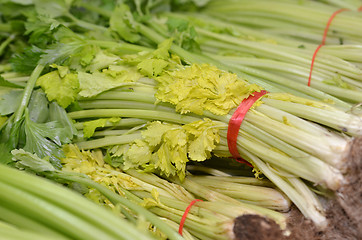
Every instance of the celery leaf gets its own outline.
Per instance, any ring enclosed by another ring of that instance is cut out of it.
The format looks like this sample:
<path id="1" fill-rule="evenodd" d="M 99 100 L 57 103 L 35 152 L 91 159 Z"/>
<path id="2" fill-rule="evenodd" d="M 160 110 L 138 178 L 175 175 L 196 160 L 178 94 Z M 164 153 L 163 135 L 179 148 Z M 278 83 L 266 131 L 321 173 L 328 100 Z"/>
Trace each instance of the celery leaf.
<path id="1" fill-rule="evenodd" d="M 120 118 L 119 118 L 113 117 L 115 118 L 102 118 L 94 120 L 84 122 L 83 125 L 84 126 L 83 130 L 84 138 L 88 138 L 92 137 L 96 129 L 96 128 L 100 128 L 105 126 L 107 122 L 113 123 L 114 124 L 120 121 Z"/>
<path id="2" fill-rule="evenodd" d="M 0 95 L 0 115 L 7 115 L 15 112 L 20 104 L 22 97 L 23 92 L 24 91 L 15 89 L 13 90 L 12 90 L 4 92 L 4 94 Z"/>
<path id="3" fill-rule="evenodd" d="M 29 117 L 28 111 L 26 111 L 24 121 L 25 140 L 25 145 L 23 149 L 32 153 L 34 153 L 41 158 L 48 157 L 53 166 L 59 169 L 61 169 L 60 158 L 64 156 L 62 151 L 60 147 L 62 143 L 60 138 L 58 137 L 62 135 L 63 128 L 61 128 L 59 123 L 56 122 L 38 123 L 33 122 Z"/>
<path id="4" fill-rule="evenodd" d="M 133 17 L 128 6 L 124 4 L 120 4 L 114 9 L 110 18 L 110 29 L 115 32 L 121 37 L 125 40 L 133 43 L 139 41 L 141 37 L 138 33 L 134 31 L 135 27 Z"/>
<path id="5" fill-rule="evenodd" d="M 186 165 L 189 160 L 194 161 L 203 161 L 211 156 L 211 151 L 216 147 L 216 143 L 220 142 L 219 129 L 223 126 L 209 119 L 202 120 L 181 126 L 181 125 L 165 123 L 158 121 L 150 122 L 146 130 L 142 131 L 142 138 L 135 141 L 126 152 L 122 153 L 124 156 L 124 169 L 137 168 L 147 172 L 156 172 L 168 176 L 177 176 L 182 180 L 185 176 Z"/>
<path id="6" fill-rule="evenodd" d="M 76 74 L 69 73 L 62 78 L 59 74 L 59 71 L 52 71 L 40 77 L 37 81 L 37 85 L 42 87 L 46 94 L 49 101 L 55 100 L 59 105 L 65 108 L 75 101 L 79 90 L 79 83 Z"/>
<path id="7" fill-rule="evenodd" d="M 116 67 L 107 69 L 102 72 L 95 72 L 91 74 L 84 72 L 78 72 L 78 77 L 80 86 L 80 90 L 79 95 L 85 97 L 91 97 L 96 95 L 104 91 L 117 87 L 127 84 L 131 82 L 135 82 L 143 76 L 136 71 L 130 68 L 125 68 L 121 66 Z"/>
<path id="8" fill-rule="evenodd" d="M 202 115 L 205 110 L 207 110 L 216 115 L 225 115 L 232 109 L 238 106 L 242 100 L 246 98 L 255 91 L 261 91 L 261 88 L 255 84 L 250 84 L 238 78 L 236 74 L 223 71 L 213 66 L 205 64 L 200 65 L 194 64 L 188 67 L 174 71 L 168 71 L 164 74 L 156 78 L 159 82 L 158 90 L 156 94 L 157 99 L 163 102 L 168 102 L 173 104 L 176 106 L 176 110 L 182 114 L 188 113 L 190 112 Z"/>

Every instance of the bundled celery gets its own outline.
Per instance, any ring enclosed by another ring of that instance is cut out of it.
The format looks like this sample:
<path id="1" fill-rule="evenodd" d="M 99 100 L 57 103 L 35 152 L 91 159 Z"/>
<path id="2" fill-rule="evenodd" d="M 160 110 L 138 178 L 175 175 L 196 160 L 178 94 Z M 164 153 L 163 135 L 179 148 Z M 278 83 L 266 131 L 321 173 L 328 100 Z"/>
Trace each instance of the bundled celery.
<path id="1" fill-rule="evenodd" d="M 185 165 L 189 160 L 202 161 L 210 157 L 211 151 L 220 156 L 230 156 L 226 143 L 226 130 L 230 115 L 226 113 L 240 101 L 243 95 L 233 95 L 233 88 L 239 88 L 238 92 L 259 90 L 258 85 L 249 85 L 234 75 L 206 65 L 193 65 L 185 68 L 177 63 L 177 58 L 166 59 L 163 55 L 159 55 L 168 44 L 164 42 L 159 49 L 148 54 L 125 56 L 120 63 L 128 65 L 132 70 L 134 65 L 148 77 L 153 77 L 158 83 L 148 78 L 141 78 L 140 82 L 132 83 L 118 89 L 110 90 L 91 98 L 82 98 L 77 102 L 83 110 L 69 112 L 69 116 L 78 121 L 77 127 L 83 122 L 83 134 L 88 138 L 96 131 L 93 139 L 79 139 L 77 144 L 82 149 L 107 148 L 111 161 L 119 161 L 126 169 L 137 168 L 170 176 L 176 175 L 182 180 L 185 175 Z M 361 133 L 359 117 L 345 113 L 324 103 L 293 96 L 289 94 L 275 94 L 271 93 L 258 104 L 248 113 L 239 133 L 238 147 L 240 152 L 248 151 L 243 156 L 254 163 L 249 154 L 265 161 L 273 167 L 269 177 L 277 176 L 273 182 L 287 194 L 303 210 L 306 215 L 311 214 L 318 224 L 323 224 L 323 217 L 319 216 L 321 210 L 313 193 L 306 194 L 297 188 L 293 179 L 297 176 L 336 190 L 342 184 L 343 178 L 338 169 L 342 168 L 345 155 L 348 149 L 350 139 L 337 134 L 278 109 L 272 102 L 277 101 L 294 106 L 300 106 L 310 110 L 308 115 L 304 117 L 352 135 L 357 135 Z M 143 119 L 152 121 L 157 120 L 146 125 L 142 124 L 137 127 L 123 127 L 116 131 L 117 121 L 114 117 Z M 325 113 L 331 115 L 346 115 L 346 124 L 334 122 L 333 118 L 320 118 Z M 310 196 L 307 204 L 296 201 L 303 196 Z M 152 68 L 154 62 L 163 63 L 164 69 Z M 106 127 L 107 122 L 109 127 L 99 132 L 94 130 L 98 127 Z M 315 210 L 313 213 L 308 213 L 309 204 L 313 205 Z M 213 93 L 207 86 L 212 83 Z M 100 119 L 98 120 L 82 121 L 82 119 Z M 105 70 L 103 79 L 108 78 Z M 46 75 L 38 80 L 47 79 Z M 97 73 L 100 80 L 102 74 Z M 159 101 L 166 102 L 155 105 Z M 176 112 L 171 104 L 175 104 Z M 199 95 L 193 96 L 193 91 Z M 251 93 L 246 92 L 244 97 Z M 163 123 L 159 121 L 172 122 Z"/>
<path id="2" fill-rule="evenodd" d="M 70 145 L 65 147 L 66 158 L 62 160 L 64 167 L 62 171 L 79 172 L 87 174 L 93 180 L 106 185 L 111 190 L 125 196 L 130 199 L 137 202 L 151 211 L 158 215 L 179 223 L 182 215 L 188 204 L 195 198 L 201 198 L 206 200 L 198 205 L 198 210 L 192 210 L 191 214 L 194 215 L 187 218 L 185 228 L 193 235 L 203 239 L 229 239 L 232 234 L 231 228 L 235 217 L 245 213 L 249 213 L 267 216 L 279 223 L 281 226 L 285 227 L 285 216 L 279 213 L 258 207 L 253 207 L 254 204 L 259 205 L 256 199 L 263 199 L 262 201 L 273 203 L 274 204 L 260 203 L 264 207 L 275 208 L 285 210 L 289 209 L 289 201 L 277 191 L 271 188 L 258 189 L 258 187 L 250 185 L 249 188 L 252 193 L 244 193 L 241 198 L 245 199 L 249 199 L 248 204 L 243 204 L 229 197 L 216 193 L 204 186 L 197 187 L 192 194 L 178 184 L 171 183 L 152 174 L 139 172 L 135 170 L 129 169 L 124 172 L 119 168 L 115 168 L 106 163 L 102 153 L 98 151 L 80 151 L 74 146 Z M 89 192 L 87 197 L 100 203 L 109 205 L 107 199 L 103 199 L 98 196 L 97 192 Z M 267 196 L 268 193 L 273 193 L 277 196 Z M 192 182 L 189 175 L 186 180 Z M 209 195 L 216 196 L 210 200 Z"/>
<path id="3" fill-rule="evenodd" d="M 42 158 L 48 158 L 54 169 L 39 172 L 50 178 L 78 182 L 97 189 L 113 204 L 122 203 L 122 213 L 135 221 L 127 208 L 149 217 L 150 215 L 86 178 L 75 177 L 60 170 L 66 163 L 59 161 L 66 156 L 62 148 L 63 144 L 74 143 L 81 149 L 91 149 L 109 164 L 120 168 L 128 174 L 136 174 L 135 170 L 155 173 L 167 178 L 209 202 L 202 203 L 211 211 L 220 211 L 238 207 L 243 213 L 245 204 L 222 193 L 222 189 L 208 189 L 187 176 L 186 165 L 189 161 L 202 162 L 213 156 L 230 157 L 227 141 L 228 123 L 236 107 L 249 96 L 264 89 L 270 92 L 254 104 L 247 114 L 238 135 L 237 146 L 241 156 L 252 164 L 257 174 L 266 176 L 309 218 L 322 228 L 326 225 L 326 220 L 321 206 L 309 183 L 336 190 L 343 184 L 344 161 L 353 137 L 362 134 L 362 117 L 346 111 L 361 100 L 359 56 L 355 54 L 341 54 L 338 47 L 330 46 L 316 63 L 315 75 L 319 81 L 312 81 L 312 89 L 300 83 L 306 74 L 314 42 L 307 42 L 304 49 L 297 49 L 300 40 L 286 39 L 281 34 L 274 38 L 280 45 L 265 43 L 273 34 L 256 32 L 236 24 L 230 28 L 218 20 L 210 19 L 218 0 L 205 7 L 205 13 L 188 16 L 161 13 L 161 18 L 153 16 L 152 12 L 162 11 L 163 7 L 169 7 L 168 2 L 142 4 L 130 1 L 129 5 L 99 2 L 95 3 L 35 0 L 28 3 L 0 3 L 5 13 L 3 20 L 21 19 L 17 23 L 26 29 L 27 41 L 14 41 L 8 33 L 14 31 L 16 24 L 1 24 L 1 39 L 6 39 L 0 52 L 5 59 L 14 54 L 0 69 L 1 74 L 2 98 L 0 102 L 1 124 L 0 146 L 3 164 L 12 163 L 13 149 L 21 148 Z M 162 216 L 168 215 L 166 204 L 154 199 L 157 206 L 152 210 Z M 140 203 L 139 197 L 149 197 L 149 193 L 118 191 Z M 165 235 L 172 239 L 177 239 L 173 231 L 156 221 Z M 158 186 L 157 191 L 170 201 L 175 194 Z M 346 33 L 353 41 L 359 36 L 353 29 L 357 23 L 351 25 Z M 256 213 L 273 216 L 274 211 L 263 212 L 260 207 L 247 205 Z M 9 14 L 14 7 L 23 7 L 28 10 L 21 13 Z M 195 236 L 210 237 L 197 232 L 190 222 L 190 230 Z M 250 35 L 252 39 L 241 39 L 234 37 L 241 34 Z M 180 219 L 180 212 L 174 211 L 170 219 Z M 229 202 L 223 209 L 213 201 Z M 98 168 L 99 175 L 110 170 Z M 200 37 L 200 49 L 195 37 L 198 33 Z M 289 81 L 292 74 L 299 83 Z M 141 184 L 150 191 L 153 186 Z M 185 193 L 184 200 L 193 196 Z M 129 8 L 136 9 L 133 16 Z M 333 74 L 336 68 L 340 74 Z M 125 177 L 124 173 L 116 174 Z"/>

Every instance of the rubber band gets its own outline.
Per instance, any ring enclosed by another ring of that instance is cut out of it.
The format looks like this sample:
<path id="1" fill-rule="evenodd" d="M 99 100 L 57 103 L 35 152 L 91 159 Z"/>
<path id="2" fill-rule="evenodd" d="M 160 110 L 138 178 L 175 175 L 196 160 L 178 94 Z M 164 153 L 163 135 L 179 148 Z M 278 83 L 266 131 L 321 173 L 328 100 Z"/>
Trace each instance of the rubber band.
<path id="1" fill-rule="evenodd" d="M 185 212 L 184 212 L 179 225 L 179 231 L 178 231 L 181 236 L 182 236 L 182 233 L 184 225 L 185 222 L 188 214 L 191 208 L 196 202 L 201 201 L 203 201 L 199 199 L 195 199 L 193 200 L 192 200 L 185 210 Z"/>
<path id="2" fill-rule="evenodd" d="M 237 139 L 240 127 L 244 119 L 246 114 L 255 102 L 268 92 L 265 90 L 263 90 L 259 92 L 255 92 L 241 102 L 230 119 L 229 122 L 227 134 L 227 140 L 229 152 L 231 153 L 232 157 L 238 161 L 238 162 L 245 163 L 250 166 L 252 166 L 252 165 L 241 157 L 239 151 L 238 153 L 237 144 Z"/>
<path id="3" fill-rule="evenodd" d="M 334 12 L 330 17 L 324 30 L 324 31 L 321 44 L 317 47 L 313 54 L 313 58 L 312 56 L 310 71 L 308 81 L 308 85 L 309 87 L 311 83 L 312 73 L 314 65 L 315 59 L 317 55 L 317 54 L 321 48 L 321 47 L 325 45 L 326 38 L 329 30 L 329 28 L 335 16 L 344 11 L 349 11 L 349 9 L 343 8 Z M 358 10 L 358 11 L 362 11 L 362 5 Z"/>

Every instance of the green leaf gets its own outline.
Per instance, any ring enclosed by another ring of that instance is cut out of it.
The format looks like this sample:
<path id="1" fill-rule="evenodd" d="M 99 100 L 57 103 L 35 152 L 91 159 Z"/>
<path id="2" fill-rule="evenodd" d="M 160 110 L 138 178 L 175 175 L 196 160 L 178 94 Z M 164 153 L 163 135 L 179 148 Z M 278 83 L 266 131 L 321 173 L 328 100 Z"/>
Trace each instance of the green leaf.
<path id="1" fill-rule="evenodd" d="M 185 20 L 185 19 L 170 17 L 169 19 L 168 17 L 166 24 L 170 32 L 173 32 L 177 30 L 177 31 L 181 32 L 187 30 L 187 29 L 189 25 L 189 21 Z"/>
<path id="2" fill-rule="evenodd" d="M 138 70 L 139 68 L 140 73 L 144 74 L 146 76 L 151 77 L 155 77 L 159 76 L 168 65 L 169 63 L 166 61 L 162 59 L 145 59 L 137 65 Z"/>
<path id="3" fill-rule="evenodd" d="M 255 91 L 261 91 L 261 88 L 255 84 L 249 84 L 236 76 L 236 75 L 219 69 L 213 66 L 205 64 L 200 65 L 194 64 L 188 67 L 183 67 L 175 71 L 169 71 L 155 79 L 159 81 L 158 89 L 156 95 L 157 99 L 164 102 L 168 102 L 176 106 L 176 110 L 182 114 L 188 113 L 190 112 L 202 115 L 205 110 L 207 110 L 217 115 L 226 115 L 232 109 L 238 106 L 242 100 L 246 98 Z"/>
<path id="4" fill-rule="evenodd" d="M 136 31 L 134 31 L 135 27 L 135 23 L 131 12 L 128 6 L 124 4 L 120 4 L 114 9 L 110 18 L 110 29 L 116 32 L 120 37 L 129 42 L 133 43 L 139 41 L 141 37 L 140 36 Z"/>
<path id="5" fill-rule="evenodd" d="M 20 73 L 31 74 L 37 65 L 41 55 L 44 54 L 42 50 L 34 46 L 33 46 L 25 49 L 24 49 L 22 53 L 16 54 L 10 59 L 10 61 L 12 65 L 13 70 Z"/>
<path id="6" fill-rule="evenodd" d="M 155 172 L 167 176 L 178 176 L 181 180 L 185 177 L 186 165 L 189 160 L 196 161 L 203 161 L 211 157 L 211 153 L 220 139 L 219 132 L 220 128 L 228 128 L 225 124 L 210 120 L 205 118 L 205 119 L 184 125 L 171 124 L 158 121 L 149 123 L 146 130 L 142 131 L 142 138 L 135 141 L 129 148 L 116 148 L 109 151 L 115 155 L 117 151 L 121 150 L 119 155 L 123 156 L 124 165 L 124 169 L 135 168 L 147 172 Z"/>
<path id="7" fill-rule="evenodd" d="M 24 125 L 25 135 L 25 145 L 23 148 L 24 150 L 29 152 L 34 153 L 41 158 L 49 157 L 51 163 L 55 168 L 59 169 L 62 167 L 60 163 L 60 158 L 64 157 L 59 136 L 64 129 L 60 128 L 58 123 L 54 122 L 40 123 L 36 123 L 32 121 L 29 117 L 28 110 L 25 113 Z"/>
<path id="8" fill-rule="evenodd" d="M 62 144 L 66 143 L 70 143 L 73 138 L 78 132 L 69 116 L 68 117 L 67 113 L 64 108 L 60 107 L 56 102 L 53 102 L 49 104 L 49 120 L 51 121 L 58 122 L 61 130 L 57 137 L 57 142 L 61 142 Z"/>
<path id="9" fill-rule="evenodd" d="M 117 87 L 128 84 L 131 82 L 135 82 L 143 76 L 134 69 L 121 66 L 110 66 L 110 69 L 105 70 L 101 73 L 99 72 L 95 72 L 91 74 L 84 72 L 78 72 L 78 77 L 80 86 L 80 90 L 79 95 L 85 97 L 91 97 L 96 95 L 107 90 Z"/>
<path id="10" fill-rule="evenodd" d="M 49 16 L 40 15 L 33 13 L 35 14 L 27 14 L 29 15 L 26 22 L 25 23 L 25 35 L 29 35 L 29 39 L 28 42 L 41 48 L 45 48 L 49 45 L 54 41 L 54 37 L 53 34 L 54 30 L 58 28 L 61 24 L 60 22 L 55 19 L 48 17 Z"/>
<path id="11" fill-rule="evenodd" d="M 11 149 L 8 144 L 4 143 L 0 143 L 0 164 L 6 164 L 4 165 L 11 163 L 12 161 L 12 154 L 10 153 Z"/>
<path id="12" fill-rule="evenodd" d="M 17 88 L 23 88 L 23 87 L 14 83 L 10 82 L 6 80 L 1 76 L 0 77 L 0 86 L 4 87 Z"/>
<path id="13" fill-rule="evenodd" d="M 48 161 L 44 159 L 39 158 L 36 154 L 33 154 L 29 152 L 27 152 L 22 149 L 15 149 L 11 151 L 11 153 L 13 157 L 13 161 L 17 161 L 16 162 L 18 168 L 29 169 L 37 173 L 41 173 L 47 171 L 54 171 L 56 170 L 52 164 Z"/>
<path id="14" fill-rule="evenodd" d="M 114 118 L 104 118 L 88 121 L 84 122 L 83 125 L 84 126 L 83 130 L 84 136 L 85 138 L 89 138 L 92 137 L 96 129 L 96 128 L 100 128 L 105 126 L 107 122 L 115 124 L 119 122 L 120 120 L 120 118 L 112 117 Z"/>
<path id="15" fill-rule="evenodd" d="M 48 101 L 44 92 L 40 89 L 33 91 L 28 106 L 29 112 L 29 116 L 32 121 L 39 123 L 43 123 L 47 121 L 49 117 L 49 114 Z"/>
<path id="16" fill-rule="evenodd" d="M 22 99 L 23 92 L 24 91 L 15 89 L 6 92 L 0 96 L 0 115 L 7 115 L 15 112 L 18 108 L 20 104 Z"/>
<path id="17" fill-rule="evenodd" d="M 92 73 L 108 67 L 109 66 L 114 64 L 121 59 L 117 56 L 103 51 L 98 51 L 97 53 L 92 60 L 92 61 L 86 68 L 86 70 L 92 72 Z"/>
<path id="18" fill-rule="evenodd" d="M 50 1 L 46 0 L 33 0 L 34 5 L 35 3 L 35 8 L 38 14 L 41 15 L 49 16 L 51 18 L 56 18 L 65 15 L 68 11 L 69 6 L 66 3 L 66 1 L 60 0 L 54 0 Z"/>
<path id="19" fill-rule="evenodd" d="M 188 124 L 184 125 L 183 127 L 189 135 L 188 140 L 189 147 L 188 148 L 188 155 L 191 160 L 198 161 L 203 161 L 210 158 L 212 150 L 216 147 L 216 143 L 220 142 L 219 129 L 223 125 L 219 125 L 215 122 L 209 119 L 205 118 L 205 119 Z"/>
<path id="20" fill-rule="evenodd" d="M 79 84 L 78 79 L 76 74 L 69 73 L 62 78 L 59 74 L 59 71 L 52 71 L 40 77 L 37 81 L 37 85 L 42 87 L 46 94 L 49 101 L 55 100 L 59 105 L 65 108 L 75 101 L 79 90 Z"/>

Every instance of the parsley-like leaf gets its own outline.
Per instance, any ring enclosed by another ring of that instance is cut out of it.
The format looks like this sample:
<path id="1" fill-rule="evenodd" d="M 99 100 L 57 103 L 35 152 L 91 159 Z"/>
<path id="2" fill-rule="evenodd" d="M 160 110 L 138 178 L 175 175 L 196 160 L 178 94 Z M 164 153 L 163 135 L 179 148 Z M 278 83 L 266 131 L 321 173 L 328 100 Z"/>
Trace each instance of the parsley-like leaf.
<path id="1" fill-rule="evenodd" d="M 26 143 L 23 149 L 29 152 L 34 153 L 41 158 L 48 157 L 53 166 L 59 169 L 62 167 L 60 163 L 60 158 L 64 156 L 63 152 L 61 148 L 61 144 L 59 136 L 63 130 L 57 122 L 37 123 L 34 122 L 30 119 L 28 111 L 26 110 L 24 120 L 24 125 L 23 125 L 26 137 Z"/>
<path id="2" fill-rule="evenodd" d="M 10 60 L 10 61 L 15 72 L 23 73 L 28 74 L 32 73 L 32 72 L 37 65 L 38 61 L 39 61 L 41 56 L 44 52 L 39 48 L 35 46 L 33 46 L 25 49 L 24 49 L 23 53 L 15 54 Z"/>

